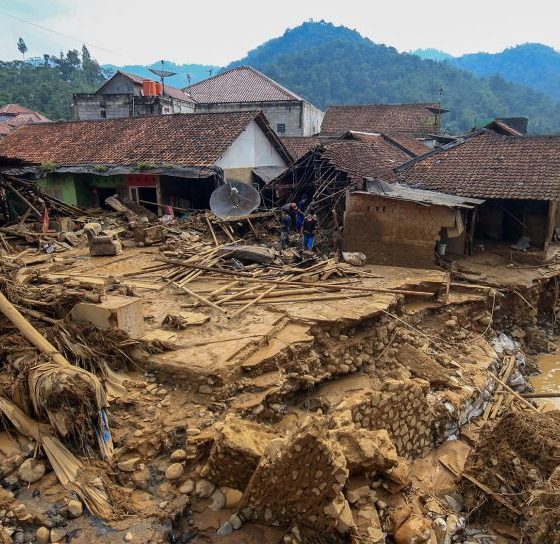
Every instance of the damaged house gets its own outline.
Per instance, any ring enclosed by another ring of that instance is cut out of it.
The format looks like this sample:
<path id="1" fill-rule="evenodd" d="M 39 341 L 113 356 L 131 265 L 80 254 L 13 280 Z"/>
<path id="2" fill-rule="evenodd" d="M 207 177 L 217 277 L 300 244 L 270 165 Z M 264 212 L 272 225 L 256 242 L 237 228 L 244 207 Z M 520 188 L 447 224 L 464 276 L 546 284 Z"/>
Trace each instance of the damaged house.
<path id="1" fill-rule="evenodd" d="M 321 127 L 321 134 L 340 134 L 350 131 L 356 131 L 370 133 L 383 133 L 390 136 L 420 139 L 430 147 L 435 145 L 435 136 L 441 133 L 443 115 L 449 111 L 436 104 L 370 104 L 366 105 L 354 105 L 330 106 L 325 114 Z"/>
<path id="2" fill-rule="evenodd" d="M 0 156 L 3 162 L 23 161 L 31 165 L 26 167 L 28 176 L 41 176 L 37 183 L 49 194 L 69 204 L 87 207 L 100 207 L 107 197 L 117 194 L 145 204 L 150 202 L 154 211 L 166 204 L 188 209 L 209 207 L 209 198 L 214 188 L 225 181 L 254 182 L 259 168 L 283 170 L 291 161 L 291 157 L 262 114 L 254 111 L 229 113 L 157 116 L 43 124 L 26 126 L 3 139 L 0 144 Z"/>
<path id="3" fill-rule="evenodd" d="M 481 250 L 491 246 L 495 249 L 504 248 L 509 252 L 511 246 L 520 250 L 531 248 L 545 257 L 554 249 L 560 220 L 558 216 L 558 201 L 560 197 L 560 136 L 506 136 L 484 128 L 452 143 L 438 148 L 428 154 L 409 161 L 395 168 L 400 180 L 410 186 L 435 191 L 439 191 L 463 197 L 484 199 L 485 203 L 479 206 L 468 222 L 463 233 L 448 249 L 459 254 L 476 246 Z"/>

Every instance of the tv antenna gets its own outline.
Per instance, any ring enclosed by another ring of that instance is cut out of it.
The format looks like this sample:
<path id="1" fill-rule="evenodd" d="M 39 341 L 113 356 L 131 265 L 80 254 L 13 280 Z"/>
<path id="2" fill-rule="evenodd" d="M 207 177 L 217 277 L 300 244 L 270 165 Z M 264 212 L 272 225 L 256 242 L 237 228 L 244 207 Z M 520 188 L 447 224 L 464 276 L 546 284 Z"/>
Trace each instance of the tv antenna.
<path id="1" fill-rule="evenodd" d="M 173 76 L 177 74 L 177 72 L 170 71 L 168 70 L 164 70 L 164 60 L 161 60 L 161 69 L 151 68 L 149 68 L 149 72 L 150 71 L 157 76 L 160 77 L 162 86 L 162 95 L 165 95 L 165 87 L 164 80 L 165 78 Z"/>

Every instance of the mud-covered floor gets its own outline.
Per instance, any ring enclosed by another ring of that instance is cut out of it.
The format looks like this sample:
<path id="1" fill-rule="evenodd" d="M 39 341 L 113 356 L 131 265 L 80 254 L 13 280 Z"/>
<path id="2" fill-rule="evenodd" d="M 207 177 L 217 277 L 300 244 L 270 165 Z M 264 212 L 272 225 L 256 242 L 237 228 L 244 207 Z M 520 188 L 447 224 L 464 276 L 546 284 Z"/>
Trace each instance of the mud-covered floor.
<path id="1" fill-rule="evenodd" d="M 483 424 L 497 420 L 505 409 L 530 410 L 514 399 L 485 419 L 496 384 L 491 375 L 508 370 L 507 381 L 520 392 L 525 388 L 524 348 L 544 342 L 530 327 L 542 329 L 537 321 L 549 308 L 536 298 L 558 271 L 500 267 L 487 260 L 461 264 L 460 275 L 470 274 L 473 286 L 458 285 L 463 280 L 441 272 L 375 266 L 361 267 L 372 276 L 350 279 L 361 286 L 433 293 L 428 298 L 381 292 L 358 298 L 258 305 L 232 318 L 197 301 L 154 275 L 136 279 L 131 273 L 158 263 L 158 248 L 132 248 L 121 257 L 90 258 L 83 249 L 66 253 L 45 276 L 54 281 L 77 281 L 97 285 L 116 281 L 129 295 L 142 299 L 146 340 L 126 353 L 133 361 L 116 369 L 125 388 L 110 399 L 109 421 L 115 449 L 113 463 L 83 457 L 86 473 L 103 477 L 114 511 L 106 521 L 75 509 L 78 497 L 64 488 L 31 442 L 9 428 L 0 435 L 0 469 L 3 474 L 0 518 L 14 542 L 55 541 L 64 542 L 220 542 L 226 543 L 322 542 L 471 543 L 516 542 L 522 536 L 520 520 L 483 520 L 465 507 L 459 478 Z M 25 458 L 36 455 L 47 471 L 36 483 L 24 484 L 18 471 Z M 177 331 L 161 325 L 167 315 L 181 313 L 202 315 L 198 323 Z M 189 289 L 204 295 L 228 283 L 202 278 L 189 284 Z M 513 325 L 522 332 L 496 343 L 496 333 Z M 145 347 L 154 340 L 166 342 L 166 349 L 151 351 Z"/>

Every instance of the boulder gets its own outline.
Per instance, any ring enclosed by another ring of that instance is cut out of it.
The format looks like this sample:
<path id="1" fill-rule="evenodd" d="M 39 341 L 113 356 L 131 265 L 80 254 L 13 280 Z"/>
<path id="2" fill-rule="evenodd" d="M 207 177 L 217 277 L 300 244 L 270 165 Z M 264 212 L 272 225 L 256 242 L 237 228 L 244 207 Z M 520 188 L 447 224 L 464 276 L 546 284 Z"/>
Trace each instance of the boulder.
<path id="1" fill-rule="evenodd" d="M 32 483 L 36 482 L 42 478 L 46 472 L 46 468 L 43 462 L 37 460 L 32 458 L 29 458 L 22 463 L 18 470 L 18 475 L 20 479 L 27 483 Z"/>

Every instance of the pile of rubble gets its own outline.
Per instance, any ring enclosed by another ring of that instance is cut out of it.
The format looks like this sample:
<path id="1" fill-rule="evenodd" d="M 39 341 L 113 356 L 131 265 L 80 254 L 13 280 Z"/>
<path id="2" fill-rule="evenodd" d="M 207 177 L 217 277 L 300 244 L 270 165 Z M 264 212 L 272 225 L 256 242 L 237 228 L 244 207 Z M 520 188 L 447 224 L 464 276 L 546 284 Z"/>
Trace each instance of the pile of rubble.
<path id="1" fill-rule="evenodd" d="M 352 265 L 329 254 L 307 254 L 295 248 L 279 249 L 275 214 L 268 212 L 226 222 L 201 211 L 183 219 L 159 219 L 131 203 L 108 200 L 114 211 L 83 213 L 58 207 L 58 234 L 25 217 L 5 227 L 0 278 L 0 410 L 5 432 L 0 433 L 0 542 L 228 542 L 452 544 L 486 544 L 523 538 L 532 544 L 558 541 L 558 414 L 525 397 L 530 347 L 549 340 L 538 326 L 538 308 L 549 310 L 536 291 L 522 295 L 536 312 L 519 311 L 520 297 L 495 286 L 452 284 L 447 273 Z M 42 201 L 24 190 L 20 195 L 36 208 Z M 497 333 L 497 324 L 516 334 Z M 56 248 L 47 254 L 44 242 Z"/>

